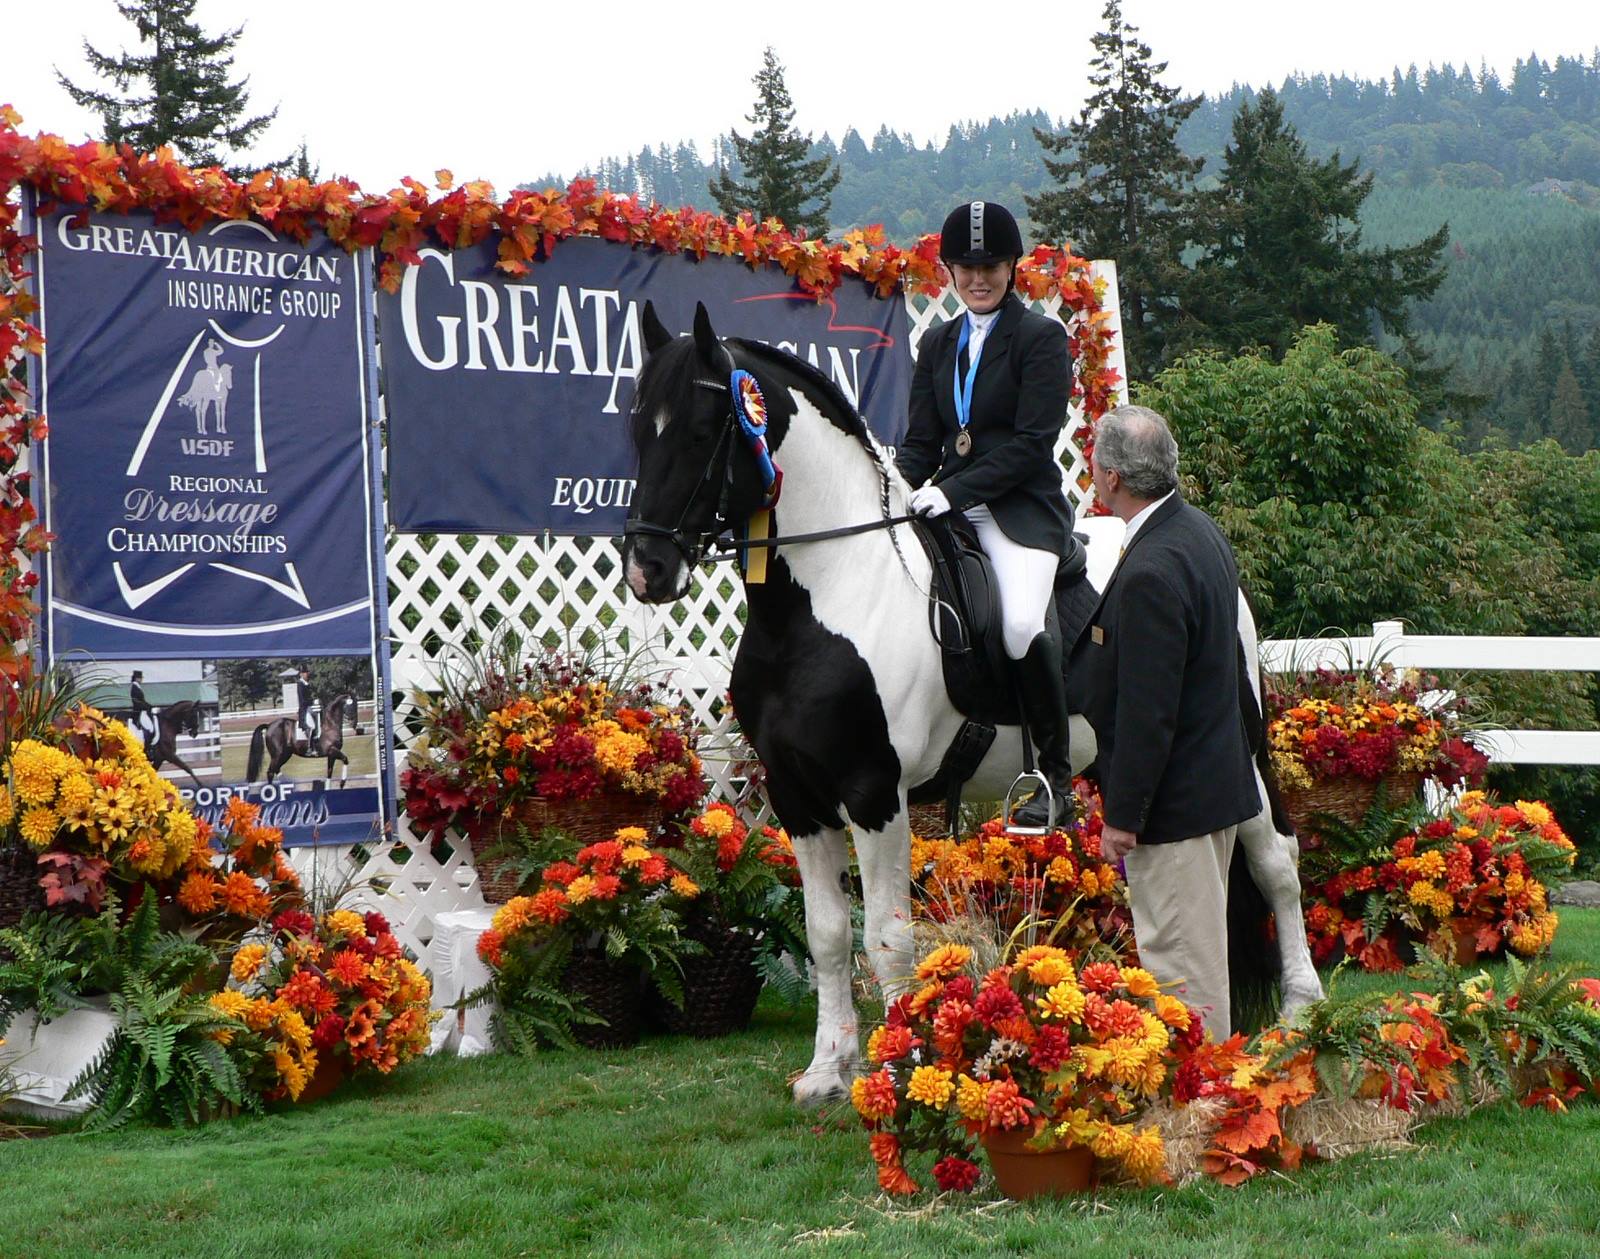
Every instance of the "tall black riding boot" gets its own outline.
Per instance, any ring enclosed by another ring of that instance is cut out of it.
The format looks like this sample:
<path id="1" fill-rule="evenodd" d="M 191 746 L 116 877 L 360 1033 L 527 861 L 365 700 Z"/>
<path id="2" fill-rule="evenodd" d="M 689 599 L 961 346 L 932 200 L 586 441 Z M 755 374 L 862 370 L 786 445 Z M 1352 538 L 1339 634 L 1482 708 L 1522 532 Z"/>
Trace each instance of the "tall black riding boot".
<path id="1" fill-rule="evenodd" d="M 1060 825 L 1070 814 L 1068 802 L 1072 791 L 1072 775 L 1069 751 L 1069 731 L 1060 646 L 1047 632 L 1037 635 L 1023 658 L 1015 663 L 1018 674 L 1020 694 L 1039 769 L 1048 782 L 1055 801 L 1055 822 Z M 1041 788 L 1012 813 L 1011 826 L 1032 828 L 1050 825 L 1050 796 Z"/>

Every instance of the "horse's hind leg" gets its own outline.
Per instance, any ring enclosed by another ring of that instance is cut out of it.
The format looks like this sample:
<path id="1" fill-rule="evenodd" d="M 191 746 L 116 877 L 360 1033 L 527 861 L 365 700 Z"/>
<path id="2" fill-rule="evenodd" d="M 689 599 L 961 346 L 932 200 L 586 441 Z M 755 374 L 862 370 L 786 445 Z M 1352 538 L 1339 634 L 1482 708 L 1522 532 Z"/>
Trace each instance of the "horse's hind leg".
<path id="1" fill-rule="evenodd" d="M 792 838 L 802 880 L 808 942 L 818 994 L 818 1011 L 813 1060 L 793 1086 L 795 1100 L 804 1106 L 848 1097 L 859 1056 L 858 1026 L 851 990 L 852 930 L 846 882 L 848 874 L 848 851 L 844 830 L 824 827 L 812 834 Z"/>
<path id="2" fill-rule="evenodd" d="M 1253 879 L 1273 911 L 1282 970 L 1282 1017 L 1287 1020 L 1308 1004 L 1323 999 L 1325 993 L 1309 952 L 1305 931 L 1295 840 L 1274 830 L 1269 807 L 1239 827 L 1238 838 L 1244 849 Z M 1258 773 L 1258 790 L 1263 800 L 1268 798 Z"/>

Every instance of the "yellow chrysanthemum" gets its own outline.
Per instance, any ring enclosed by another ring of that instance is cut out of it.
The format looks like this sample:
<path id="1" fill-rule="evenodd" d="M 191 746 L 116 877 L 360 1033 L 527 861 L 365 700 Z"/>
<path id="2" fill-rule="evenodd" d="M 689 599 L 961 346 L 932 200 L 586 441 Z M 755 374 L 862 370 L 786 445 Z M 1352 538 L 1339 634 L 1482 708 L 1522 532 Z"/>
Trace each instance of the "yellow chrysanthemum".
<path id="1" fill-rule="evenodd" d="M 51 808 L 39 805 L 27 809 L 23 815 L 20 826 L 20 832 L 24 840 L 37 849 L 46 848 L 54 839 L 60 824 L 60 818 Z"/>
<path id="2" fill-rule="evenodd" d="M 1156 1016 L 1167 1026 L 1183 1032 L 1190 1027 L 1190 1016 L 1188 1008 L 1182 1000 L 1169 994 L 1162 993 L 1155 997 Z"/>
<path id="3" fill-rule="evenodd" d="M 1130 1126 L 1120 1126 L 1103 1122 L 1089 1144 L 1097 1157 L 1110 1160 L 1123 1161 L 1132 1147 L 1133 1134 Z"/>
<path id="4" fill-rule="evenodd" d="M 921 960 L 916 969 L 917 978 L 924 981 L 936 978 L 952 978 L 960 974 L 971 960 L 973 950 L 963 945 L 946 944 L 935 949 Z"/>
<path id="5" fill-rule="evenodd" d="M 11 771 L 17 794 L 22 803 L 36 805 L 50 803 L 54 798 L 58 780 L 77 765 L 76 760 L 59 750 L 30 739 L 20 743 L 12 754 Z"/>
<path id="6" fill-rule="evenodd" d="M 958 1080 L 956 1094 L 956 1107 L 964 1119 L 982 1121 L 987 1116 L 987 1097 L 990 1086 L 963 1073 Z"/>
<path id="7" fill-rule="evenodd" d="M 918 1066 L 913 1072 L 907 1088 L 907 1096 L 912 1100 L 935 1109 L 942 1109 L 947 1105 L 956 1086 L 949 1071 L 933 1066 Z"/>
<path id="8" fill-rule="evenodd" d="M 357 939 L 365 936 L 366 932 L 365 922 L 362 916 L 353 910 L 333 910 L 325 917 L 324 922 L 328 929 L 345 939 Z"/>
<path id="9" fill-rule="evenodd" d="M 1071 963 L 1063 957 L 1046 957 L 1034 962 L 1028 969 L 1028 975 L 1031 981 L 1044 987 L 1049 988 L 1074 975 Z"/>
<path id="10" fill-rule="evenodd" d="M 265 963 L 268 953 L 267 947 L 260 943 L 248 943 L 241 946 L 234 955 L 230 970 L 233 979 L 240 983 L 247 983 L 257 975 Z"/>
<path id="11" fill-rule="evenodd" d="M 1085 993 L 1073 979 L 1064 979 L 1051 986 L 1044 997 L 1035 999 L 1041 1017 L 1068 1022 L 1076 1022 L 1082 1014 L 1086 1001 Z"/>
<path id="12" fill-rule="evenodd" d="M 733 829 L 736 819 L 729 813 L 720 809 L 706 811 L 696 822 L 696 829 L 704 832 L 707 836 L 719 839 Z"/>
<path id="13" fill-rule="evenodd" d="M 245 994 L 233 989 L 225 989 L 210 996 L 209 1003 L 213 1009 L 228 1017 L 242 1019 L 253 1003 Z"/>
<path id="14" fill-rule="evenodd" d="M 1078 877 L 1077 872 L 1071 861 L 1066 856 L 1057 856 L 1049 863 L 1045 870 L 1045 877 L 1048 882 L 1065 887 L 1070 887 L 1076 882 Z"/>
<path id="15" fill-rule="evenodd" d="M 1133 1178 L 1143 1184 L 1152 1184 L 1162 1179 L 1165 1173 L 1165 1154 L 1163 1141 L 1159 1131 L 1151 1125 L 1133 1134 L 1122 1160 L 1124 1169 Z"/>
<path id="16" fill-rule="evenodd" d="M 630 867 L 636 867 L 649 860 L 652 855 L 648 849 L 638 843 L 625 846 L 621 854 L 621 859 L 624 865 Z"/>
<path id="17" fill-rule="evenodd" d="M 618 842 L 625 844 L 643 844 L 647 842 L 649 837 L 645 828 L 634 826 L 620 828 L 616 831 L 614 837 Z"/>
<path id="18" fill-rule="evenodd" d="M 1543 802 L 1520 800 L 1515 801 L 1515 807 L 1530 822 L 1537 826 L 1542 826 L 1548 824 L 1554 820 L 1550 810 Z"/>
<path id="19" fill-rule="evenodd" d="M 0 784 L 0 827 L 9 826 L 14 821 L 16 813 L 16 802 L 10 790 L 6 785 Z"/>
<path id="20" fill-rule="evenodd" d="M 1120 976 L 1130 995 L 1142 998 L 1152 998 L 1158 995 L 1160 991 L 1158 983 L 1149 971 L 1138 967 L 1121 967 Z"/>
<path id="21" fill-rule="evenodd" d="M 569 902 L 576 905 L 583 903 L 594 896 L 596 889 L 595 879 L 589 875 L 582 875 L 572 880 L 567 889 L 567 895 Z"/>
<path id="22" fill-rule="evenodd" d="M 698 885 L 686 875 L 680 873 L 673 876 L 670 881 L 671 890 L 678 895 L 691 899 L 698 896 L 701 890 Z"/>
<path id="23" fill-rule="evenodd" d="M 79 770 L 67 775 L 60 780 L 57 807 L 64 812 L 68 809 L 78 810 L 92 806 L 95 788 L 87 774 Z"/>
<path id="24" fill-rule="evenodd" d="M 1058 1140 L 1067 1144 L 1079 1146 L 1089 1146 L 1102 1125 L 1084 1107 L 1075 1107 L 1066 1111 L 1061 1117 L 1054 1130 L 1055 1135 Z"/>

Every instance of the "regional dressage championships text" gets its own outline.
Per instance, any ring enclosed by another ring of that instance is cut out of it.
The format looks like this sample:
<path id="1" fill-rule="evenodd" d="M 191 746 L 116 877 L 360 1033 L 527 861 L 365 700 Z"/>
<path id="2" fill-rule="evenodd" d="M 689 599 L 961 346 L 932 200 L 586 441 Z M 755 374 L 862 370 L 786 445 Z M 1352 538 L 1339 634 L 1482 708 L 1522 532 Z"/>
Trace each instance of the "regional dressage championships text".
<path id="1" fill-rule="evenodd" d="M 210 497 L 173 498 L 142 487 L 130 491 L 124 497 L 124 519 L 137 524 L 148 520 L 178 524 L 217 524 L 237 526 L 228 533 L 143 533 L 116 526 L 107 533 L 107 545 L 112 552 L 183 552 L 210 554 L 287 554 L 287 539 L 281 535 L 255 536 L 255 526 L 273 523 L 280 511 L 276 503 L 228 501 Z M 169 476 L 169 493 L 202 495 L 223 494 L 265 495 L 264 483 L 253 477 Z"/>

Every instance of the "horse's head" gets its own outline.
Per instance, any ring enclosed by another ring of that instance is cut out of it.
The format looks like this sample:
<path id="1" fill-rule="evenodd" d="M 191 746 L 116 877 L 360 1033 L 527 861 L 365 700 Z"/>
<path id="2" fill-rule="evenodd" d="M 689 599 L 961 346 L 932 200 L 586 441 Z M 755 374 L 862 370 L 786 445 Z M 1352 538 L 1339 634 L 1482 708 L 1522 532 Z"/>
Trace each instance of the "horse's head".
<path id="1" fill-rule="evenodd" d="M 359 722 L 359 711 L 357 698 L 353 692 L 345 692 L 337 701 L 340 706 L 339 724 L 342 725 L 345 713 L 348 711 L 353 731 L 358 737 L 364 733 Z"/>
<path id="2" fill-rule="evenodd" d="M 703 304 L 697 307 L 692 338 L 676 339 L 663 328 L 651 304 L 645 304 L 642 327 L 647 355 L 638 381 L 632 413 L 632 435 L 638 457 L 638 476 L 623 549 L 624 575 L 635 597 L 653 604 L 681 598 L 689 588 L 692 572 L 716 537 L 731 524 L 740 523 L 762 507 L 767 491 L 755 456 L 741 432 L 734 410 L 731 377 L 736 365 L 732 351 L 717 338 Z"/>
<path id="3" fill-rule="evenodd" d="M 184 733 L 190 736 L 198 736 L 200 729 L 200 705 L 191 702 L 188 706 L 186 711 L 181 715 L 181 727 Z"/>

